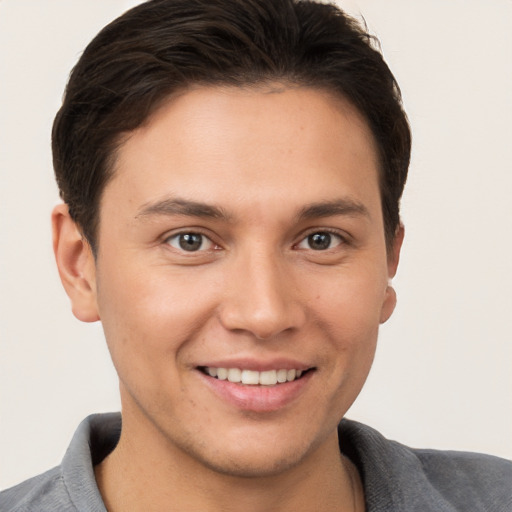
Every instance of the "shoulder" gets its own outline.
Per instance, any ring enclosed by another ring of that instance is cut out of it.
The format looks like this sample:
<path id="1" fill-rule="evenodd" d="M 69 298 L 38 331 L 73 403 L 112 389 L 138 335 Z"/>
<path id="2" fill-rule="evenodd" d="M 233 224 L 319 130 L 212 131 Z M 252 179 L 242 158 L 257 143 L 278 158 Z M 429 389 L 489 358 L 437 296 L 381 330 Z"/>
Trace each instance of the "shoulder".
<path id="1" fill-rule="evenodd" d="M 59 466 L 0 493 L 0 512 L 45 512 L 49 511 L 68 512 L 106 512 L 94 475 L 94 465 L 98 463 L 113 450 L 119 438 L 121 426 L 121 417 L 119 413 L 91 415 L 80 424 L 74 435 L 62 461 Z"/>
<path id="2" fill-rule="evenodd" d="M 51 510 L 58 510 L 64 512 L 76 512 L 76 510 L 70 501 L 62 476 L 60 466 L 48 471 L 40 475 L 36 476 L 0 493 L 0 510 L 3 512 L 31 512 Z"/>
<path id="3" fill-rule="evenodd" d="M 415 449 L 387 439 L 375 430 L 356 422 L 345 420 L 340 425 L 340 447 L 354 462 L 360 471 L 368 501 L 374 505 L 368 510 L 402 510 L 423 512 L 434 511 L 439 512 L 443 511 L 500 512 L 512 511 L 512 462 L 493 456 L 464 452 Z"/>
<path id="4" fill-rule="evenodd" d="M 512 510 L 512 462 L 501 458 L 477 453 L 418 449 L 410 449 L 412 454 L 416 457 L 421 464 L 422 470 L 434 488 L 443 496 L 455 501 L 472 504 L 475 510 Z M 495 508 L 490 508 L 491 503 Z"/>

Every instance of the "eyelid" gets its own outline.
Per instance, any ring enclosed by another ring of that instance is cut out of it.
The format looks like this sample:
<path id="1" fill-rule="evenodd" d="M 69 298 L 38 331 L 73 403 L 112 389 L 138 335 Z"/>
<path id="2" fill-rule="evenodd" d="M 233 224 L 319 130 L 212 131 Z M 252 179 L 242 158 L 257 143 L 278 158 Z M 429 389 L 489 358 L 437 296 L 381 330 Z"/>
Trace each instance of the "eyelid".
<path id="1" fill-rule="evenodd" d="M 340 242 L 336 247 L 340 245 L 348 245 L 350 242 L 350 236 L 346 233 L 334 228 L 320 227 L 309 229 L 301 234 L 299 240 L 294 245 L 296 248 L 310 236 L 316 233 L 326 233 L 335 237 L 339 238 Z M 335 248 L 326 249 L 325 251 L 317 251 L 320 252 L 326 252 Z"/>
<path id="2" fill-rule="evenodd" d="M 181 228 L 165 234 L 162 238 L 163 243 L 169 246 L 173 249 L 183 254 L 191 255 L 204 253 L 213 250 L 219 249 L 220 245 L 214 240 L 212 234 L 206 233 L 204 229 L 195 227 L 191 227 L 189 228 Z M 205 248 L 207 249 L 202 248 L 196 251 L 187 251 L 181 248 L 171 245 L 169 241 L 172 239 L 177 239 L 181 235 L 185 235 L 187 234 L 194 234 L 199 235 L 205 239 L 209 241 L 210 247 Z"/>
<path id="3" fill-rule="evenodd" d="M 181 253 L 190 255 L 208 252 L 209 251 L 222 249 L 222 245 L 215 240 L 216 236 L 209 231 L 199 227 L 192 226 L 190 227 L 180 228 L 166 233 L 161 237 L 162 243 L 169 245 L 173 249 Z M 327 252 L 335 248 L 339 245 L 351 245 L 351 236 L 344 231 L 330 227 L 316 227 L 309 228 L 301 233 L 296 243 L 293 244 L 294 250 L 311 235 L 318 233 L 327 233 L 339 239 L 341 242 L 332 248 L 317 252 Z M 197 251 L 188 251 L 172 246 L 169 242 L 169 240 L 185 234 L 196 234 L 200 235 L 209 241 L 211 246 L 205 249 L 201 249 Z"/>

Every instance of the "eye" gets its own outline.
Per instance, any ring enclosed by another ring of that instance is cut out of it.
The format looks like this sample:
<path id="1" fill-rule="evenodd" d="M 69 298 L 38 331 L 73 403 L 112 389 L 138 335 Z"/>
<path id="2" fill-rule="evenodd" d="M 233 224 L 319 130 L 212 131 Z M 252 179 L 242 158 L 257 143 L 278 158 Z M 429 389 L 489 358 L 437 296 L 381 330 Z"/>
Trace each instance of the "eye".
<path id="1" fill-rule="evenodd" d="M 318 231 L 310 234 L 299 243 L 297 247 L 301 249 L 311 249 L 317 251 L 322 251 L 334 248 L 344 242 L 343 238 L 337 234 L 325 231 Z"/>
<path id="2" fill-rule="evenodd" d="M 201 233 L 191 232 L 182 232 L 167 238 L 166 243 L 176 249 L 189 252 L 195 252 L 208 250 L 214 248 L 215 244 L 207 237 Z"/>

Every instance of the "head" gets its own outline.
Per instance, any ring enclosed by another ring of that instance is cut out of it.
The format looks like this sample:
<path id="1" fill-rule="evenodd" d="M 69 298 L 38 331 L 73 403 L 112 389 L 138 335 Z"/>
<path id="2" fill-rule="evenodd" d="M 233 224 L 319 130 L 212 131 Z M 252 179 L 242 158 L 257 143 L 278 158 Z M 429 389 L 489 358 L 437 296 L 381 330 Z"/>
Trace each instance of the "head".
<path id="1" fill-rule="evenodd" d="M 102 192 L 114 173 L 117 150 L 127 135 L 146 121 L 168 97 L 197 85 L 257 86 L 275 82 L 291 86 L 305 86 L 327 91 L 345 99 L 356 108 L 368 124 L 375 140 L 379 158 L 379 181 L 386 239 L 389 248 L 399 225 L 399 203 L 406 179 L 410 156 L 410 133 L 406 117 L 402 109 L 398 85 L 375 45 L 375 40 L 355 21 L 332 5 L 306 1 L 282 0 L 273 1 L 247 0 L 152 0 L 132 9 L 103 29 L 89 45 L 71 74 L 62 107 L 56 117 L 53 132 L 54 167 L 62 199 L 68 205 L 70 213 L 94 251 L 98 248 L 96 236 L 100 220 L 99 209 Z"/>
<path id="2" fill-rule="evenodd" d="M 239 476 L 273 475 L 303 463 L 317 465 L 319 454 L 333 454 L 337 424 L 362 388 L 373 359 L 379 324 L 390 318 L 396 299 L 388 281 L 396 269 L 402 233 L 397 209 L 408 166 L 410 137 L 396 82 L 366 33 L 332 5 L 288 0 L 155 0 L 136 7 L 104 29 L 86 50 L 72 74 L 54 129 L 55 170 L 65 204 L 54 213 L 55 246 L 60 272 L 77 317 L 86 321 L 100 320 L 120 379 L 123 410 L 123 434 L 155 461 L 165 449 L 196 477 L 198 467 Z"/>

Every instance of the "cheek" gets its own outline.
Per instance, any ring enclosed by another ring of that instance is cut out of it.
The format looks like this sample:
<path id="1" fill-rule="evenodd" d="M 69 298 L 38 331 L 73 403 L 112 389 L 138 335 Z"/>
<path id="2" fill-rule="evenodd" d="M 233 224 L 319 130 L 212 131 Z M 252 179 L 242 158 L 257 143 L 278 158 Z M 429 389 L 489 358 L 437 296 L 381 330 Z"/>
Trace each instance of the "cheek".
<path id="1" fill-rule="evenodd" d="M 105 268 L 98 278 L 98 305 L 105 335 L 114 363 L 120 375 L 131 373 L 144 374 L 150 379 L 159 375 L 158 368 L 169 368 L 169 363 L 179 359 L 180 351 L 201 327 L 211 311 L 214 298 L 205 293 L 199 293 L 191 284 L 189 279 L 181 279 L 166 272 L 165 268 L 146 273 L 130 272 L 125 268 L 118 267 L 109 271 Z"/>
<path id="2" fill-rule="evenodd" d="M 351 292 L 346 285 L 343 293 L 335 292 L 324 295 L 317 309 L 317 334 L 326 334 L 329 342 L 317 345 L 316 349 L 325 363 L 325 368 L 329 376 L 329 380 L 333 392 L 325 395 L 327 409 L 333 411 L 333 417 L 338 419 L 346 413 L 361 391 L 371 369 L 375 354 L 377 342 L 379 325 L 379 294 L 370 286 L 371 293 L 362 294 L 363 289 L 359 287 L 357 292 Z"/>
<path id="3" fill-rule="evenodd" d="M 324 345 L 318 345 L 318 349 L 325 351 L 324 355 L 340 371 L 340 386 L 354 387 L 355 393 L 363 385 L 372 364 L 375 352 L 382 309 L 387 281 L 380 274 L 372 273 L 357 273 L 353 272 L 343 276 L 339 275 L 337 280 L 333 280 L 316 295 L 313 314 L 316 319 L 317 326 L 329 337 L 331 343 Z"/>
<path id="4" fill-rule="evenodd" d="M 326 280 L 313 301 L 316 314 L 322 318 L 335 329 L 345 333 L 355 335 L 360 332 L 374 329 L 380 322 L 382 308 L 386 297 L 387 280 L 384 274 L 372 272 L 359 272 L 348 270 Z M 317 278 L 315 284 L 320 284 Z"/>

